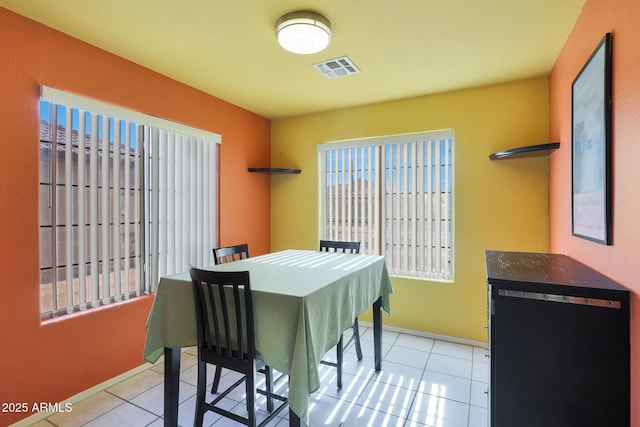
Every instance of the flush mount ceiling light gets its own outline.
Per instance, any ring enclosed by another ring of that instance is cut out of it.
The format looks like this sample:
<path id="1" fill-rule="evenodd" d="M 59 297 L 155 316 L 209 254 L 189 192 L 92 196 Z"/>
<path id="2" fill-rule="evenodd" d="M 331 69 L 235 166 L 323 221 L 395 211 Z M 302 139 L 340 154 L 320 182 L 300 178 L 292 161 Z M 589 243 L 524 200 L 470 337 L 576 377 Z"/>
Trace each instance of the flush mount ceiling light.
<path id="1" fill-rule="evenodd" d="M 327 47 L 331 39 L 332 34 L 329 21 L 323 16 L 313 12 L 307 11 L 299 11 L 286 14 L 279 18 L 276 24 L 276 34 L 278 42 L 285 50 L 298 54 L 311 54 L 319 52 Z"/>

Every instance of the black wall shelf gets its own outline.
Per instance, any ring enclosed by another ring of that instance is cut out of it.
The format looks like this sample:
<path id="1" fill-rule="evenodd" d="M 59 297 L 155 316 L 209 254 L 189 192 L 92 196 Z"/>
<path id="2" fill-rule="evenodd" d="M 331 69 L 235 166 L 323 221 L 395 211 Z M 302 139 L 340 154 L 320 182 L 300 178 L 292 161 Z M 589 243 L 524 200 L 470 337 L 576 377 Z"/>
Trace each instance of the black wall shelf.
<path id="1" fill-rule="evenodd" d="M 268 167 L 266 168 L 248 168 L 248 171 L 254 173 L 277 174 L 301 174 L 301 169 L 285 168 L 274 168 Z"/>
<path id="2" fill-rule="evenodd" d="M 534 157 L 545 156 L 549 155 L 554 151 L 559 148 L 560 144 L 559 142 L 549 143 L 520 147 L 492 153 L 489 157 L 492 160 L 511 159 L 515 158 Z"/>

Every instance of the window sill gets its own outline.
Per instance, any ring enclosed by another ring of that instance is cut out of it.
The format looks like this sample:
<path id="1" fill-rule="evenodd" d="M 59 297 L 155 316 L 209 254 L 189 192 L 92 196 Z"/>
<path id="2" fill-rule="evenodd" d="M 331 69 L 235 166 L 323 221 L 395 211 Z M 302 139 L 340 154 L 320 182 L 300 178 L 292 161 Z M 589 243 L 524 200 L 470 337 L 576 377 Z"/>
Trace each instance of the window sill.
<path id="1" fill-rule="evenodd" d="M 449 279 L 441 279 L 424 277 L 408 276 L 393 274 L 390 273 L 389 275 L 392 279 L 394 278 L 406 280 L 410 280 L 426 282 L 431 282 L 441 284 L 452 284 L 456 281 L 453 278 Z"/>
<path id="2" fill-rule="evenodd" d="M 70 321 L 74 319 L 88 315 L 92 315 L 98 312 L 114 309 L 121 309 L 123 306 L 136 303 L 145 304 L 149 304 L 149 310 L 155 296 L 155 294 L 142 294 L 142 295 L 125 300 L 90 308 L 80 311 L 76 311 L 69 314 L 64 314 L 42 319 L 41 317 L 41 325 L 44 326 L 54 324 L 65 321 Z"/>

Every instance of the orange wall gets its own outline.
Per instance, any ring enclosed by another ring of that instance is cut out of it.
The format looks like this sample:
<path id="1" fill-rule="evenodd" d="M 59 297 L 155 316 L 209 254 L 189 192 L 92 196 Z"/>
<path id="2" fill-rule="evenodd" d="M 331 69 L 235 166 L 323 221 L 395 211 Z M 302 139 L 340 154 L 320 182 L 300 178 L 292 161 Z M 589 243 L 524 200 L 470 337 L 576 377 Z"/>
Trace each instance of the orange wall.
<path id="1" fill-rule="evenodd" d="M 586 264 L 617 281 L 632 291 L 631 312 L 631 407 L 632 426 L 640 427 L 640 280 L 640 228 L 638 219 L 640 210 L 640 169 L 638 165 L 640 154 L 640 56 L 637 51 L 640 39 L 640 2 L 636 0 L 587 0 L 581 14 L 556 62 L 550 77 L 550 109 L 549 140 L 562 142 L 560 149 L 550 157 L 550 252 L 564 253 Z M 606 246 L 571 236 L 571 85 L 580 70 L 606 32 L 613 32 L 613 125 L 612 129 L 613 151 L 613 246 Z"/>
<path id="2" fill-rule="evenodd" d="M 39 313 L 38 175 L 38 100 L 40 84 L 81 94 L 221 134 L 223 142 L 220 149 L 220 244 L 248 242 L 255 254 L 268 252 L 270 243 L 270 185 L 268 176 L 247 173 L 247 166 L 268 165 L 270 157 L 270 121 L 20 16 L 0 7 L 0 237 L 0 341 L 2 348 L 0 367 L 0 402 L 58 402 L 141 364 L 146 320 L 153 297 L 146 297 L 43 325 Z M 32 414 L 9 414 L 0 412 L 0 425 L 6 425 Z"/>

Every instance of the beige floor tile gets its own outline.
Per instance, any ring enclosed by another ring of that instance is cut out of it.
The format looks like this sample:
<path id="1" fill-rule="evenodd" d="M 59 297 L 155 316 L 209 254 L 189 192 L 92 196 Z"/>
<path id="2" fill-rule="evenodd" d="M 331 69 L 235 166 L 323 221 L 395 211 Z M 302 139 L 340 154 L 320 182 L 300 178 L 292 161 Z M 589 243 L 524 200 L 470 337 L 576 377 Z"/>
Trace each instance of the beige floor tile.
<path id="1" fill-rule="evenodd" d="M 420 392 L 468 404 L 470 402 L 471 384 L 471 380 L 466 378 L 459 377 L 431 371 L 425 371 L 420 389 Z"/>
<path id="2" fill-rule="evenodd" d="M 468 345 L 463 344 L 444 341 L 440 340 L 436 340 L 433 346 L 432 352 L 437 354 L 470 360 L 474 359 L 473 358 L 473 347 Z"/>
<path id="3" fill-rule="evenodd" d="M 354 345 L 345 352 L 342 390 L 336 387 L 337 368 L 322 365 L 320 369 L 320 388 L 310 396 L 310 427 L 395 427 L 408 426 L 487 427 L 487 388 L 488 366 L 484 348 L 388 331 L 383 331 L 383 354 L 382 371 L 375 372 L 373 353 L 373 332 L 371 328 L 361 327 L 361 340 L 364 357 L 362 361 L 357 361 Z M 73 405 L 72 412 L 55 414 L 31 427 L 95 427 L 106 426 L 163 427 L 164 381 L 164 363 L 161 359 L 149 369 Z M 180 426 L 192 426 L 194 417 L 197 373 L 197 353 L 195 347 L 182 353 L 178 421 Z M 225 407 L 246 414 L 243 391 L 239 390 L 221 402 Z M 219 427 L 236 424 L 214 413 L 206 413 L 204 425 Z M 224 388 L 239 379 L 239 374 L 224 369 L 220 388 Z M 288 408 L 268 425 L 282 427 L 288 426 Z M 277 384 L 278 393 L 287 393 L 287 378 Z M 210 389 L 215 368 L 207 366 L 207 382 Z M 335 359 L 335 349 L 331 349 L 326 358 Z M 264 419 L 266 413 L 261 406 L 259 418 Z M 263 404 L 265 399 L 261 396 L 258 401 Z"/>
<path id="4" fill-rule="evenodd" d="M 108 392 L 126 400 L 130 399 L 150 389 L 159 384 L 163 383 L 164 379 L 163 375 L 149 369 L 119 383 L 107 389 Z"/>
<path id="5" fill-rule="evenodd" d="M 73 404 L 71 412 L 55 414 L 47 418 L 53 423 L 58 426 L 71 427 L 79 427 L 97 418 L 103 414 L 124 403 L 124 400 L 105 391 L 101 391 L 79 402 Z"/>
<path id="6" fill-rule="evenodd" d="M 164 384 L 159 384 L 129 400 L 130 402 L 151 412 L 159 416 L 162 416 L 164 412 Z M 179 403 L 182 403 L 196 394 L 197 388 L 190 384 L 181 381 L 179 385 Z"/>
<path id="7" fill-rule="evenodd" d="M 427 426 L 468 427 L 469 409 L 469 405 L 429 394 L 421 393 L 417 393 L 406 424 L 408 426 Z"/>
<path id="8" fill-rule="evenodd" d="M 382 383 L 370 382 L 358 399 L 356 403 L 362 406 L 381 412 L 390 414 L 405 419 L 408 415 L 410 409 L 417 391 L 400 387 L 386 383 Z"/>
<path id="9" fill-rule="evenodd" d="M 31 427 L 54 427 L 54 424 L 45 419 L 37 422 L 31 425 Z"/>
<path id="10" fill-rule="evenodd" d="M 471 379 L 472 375 L 472 361 L 455 357 L 436 354 L 432 353 L 426 366 L 426 370 Z"/>
<path id="11" fill-rule="evenodd" d="M 104 414 L 83 426 L 86 427 L 98 427 L 129 426 L 145 426 L 157 419 L 157 416 L 128 402 L 126 402 L 121 405 Z"/>

